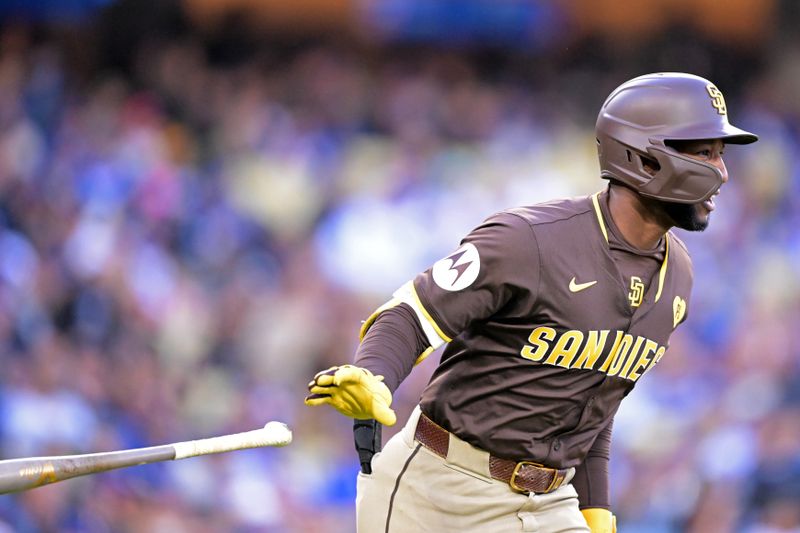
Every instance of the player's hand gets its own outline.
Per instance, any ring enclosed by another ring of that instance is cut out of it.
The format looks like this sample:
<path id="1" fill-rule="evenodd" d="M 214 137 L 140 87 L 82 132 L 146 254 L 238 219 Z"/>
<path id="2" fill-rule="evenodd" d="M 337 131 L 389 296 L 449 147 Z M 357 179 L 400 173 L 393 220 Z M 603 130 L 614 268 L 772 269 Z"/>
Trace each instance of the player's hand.
<path id="1" fill-rule="evenodd" d="M 392 395 L 388 388 L 383 382 L 383 376 L 376 376 L 366 369 L 351 365 L 341 365 L 332 367 L 315 375 L 314 379 L 307 385 L 311 394 L 305 398 L 305 404 L 311 406 L 328 404 L 346 416 L 358 419 L 374 419 L 384 425 L 391 426 L 396 423 L 396 415 L 390 407 L 392 400 Z"/>
<path id="2" fill-rule="evenodd" d="M 609 510 L 602 508 L 588 508 L 581 511 L 592 533 L 616 533 L 616 518 Z"/>

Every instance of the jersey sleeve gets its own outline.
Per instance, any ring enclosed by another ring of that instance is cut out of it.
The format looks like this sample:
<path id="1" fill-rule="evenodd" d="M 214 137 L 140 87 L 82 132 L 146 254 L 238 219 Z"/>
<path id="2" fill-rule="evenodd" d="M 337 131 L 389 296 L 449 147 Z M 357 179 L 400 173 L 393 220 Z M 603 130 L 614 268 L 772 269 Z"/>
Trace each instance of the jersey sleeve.
<path id="1" fill-rule="evenodd" d="M 609 467 L 611 440 L 613 428 L 613 418 L 598 436 L 583 462 L 577 467 L 572 483 L 578 494 L 580 509 L 601 508 L 610 509 Z"/>
<path id="2" fill-rule="evenodd" d="M 354 364 L 370 370 L 373 374 L 383 376 L 384 382 L 392 393 L 394 392 L 411 371 L 414 365 L 430 353 L 427 340 L 413 311 L 402 303 L 385 310 L 379 314 L 363 337 L 354 357 Z"/>
<path id="3" fill-rule="evenodd" d="M 455 337 L 473 322 L 495 315 L 514 298 L 535 298 L 539 280 L 539 259 L 535 235 L 529 223 L 520 216 L 509 212 L 503 212 L 489 218 L 465 237 L 458 248 L 396 291 L 393 296 L 395 301 L 405 303 L 414 310 L 433 350 Z"/>

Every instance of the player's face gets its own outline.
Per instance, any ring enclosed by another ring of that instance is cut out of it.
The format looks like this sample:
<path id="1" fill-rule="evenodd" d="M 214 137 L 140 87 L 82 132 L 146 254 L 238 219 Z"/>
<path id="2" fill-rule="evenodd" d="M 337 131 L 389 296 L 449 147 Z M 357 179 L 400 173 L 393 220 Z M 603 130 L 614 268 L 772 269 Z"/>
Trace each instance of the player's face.
<path id="1" fill-rule="evenodd" d="M 684 204 L 665 202 L 665 211 L 673 220 L 676 226 L 689 231 L 704 231 L 709 223 L 710 213 L 716 208 L 714 199 L 719 193 L 719 189 L 710 199 L 696 204 Z M 683 141 L 672 145 L 676 150 L 696 160 L 708 163 L 716 167 L 721 172 L 723 184 L 728 181 L 728 173 L 722 157 L 724 149 L 724 142 L 719 139 L 709 140 Z"/>

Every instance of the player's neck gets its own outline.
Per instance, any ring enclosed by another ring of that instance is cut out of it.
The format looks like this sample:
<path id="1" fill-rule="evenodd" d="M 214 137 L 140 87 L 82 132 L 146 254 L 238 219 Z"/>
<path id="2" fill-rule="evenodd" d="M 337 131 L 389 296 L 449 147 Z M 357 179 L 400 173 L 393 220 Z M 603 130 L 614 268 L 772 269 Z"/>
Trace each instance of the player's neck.
<path id="1" fill-rule="evenodd" d="M 608 207 L 614 222 L 624 238 L 631 246 L 643 250 L 649 250 L 655 247 L 671 226 L 663 212 L 655 207 L 654 202 L 644 198 L 635 192 L 625 187 L 612 185 L 609 189 L 609 196 Z"/>

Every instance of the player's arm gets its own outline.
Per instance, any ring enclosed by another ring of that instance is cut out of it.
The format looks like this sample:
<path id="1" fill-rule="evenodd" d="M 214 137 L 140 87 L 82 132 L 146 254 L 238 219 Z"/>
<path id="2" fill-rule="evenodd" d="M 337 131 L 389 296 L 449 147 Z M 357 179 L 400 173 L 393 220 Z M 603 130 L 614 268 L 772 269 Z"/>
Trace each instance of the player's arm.
<path id="1" fill-rule="evenodd" d="M 593 533 L 614 533 L 616 529 L 616 521 L 610 509 L 609 468 L 611 438 L 613 423 L 613 419 L 599 434 L 583 463 L 576 468 L 576 473 L 572 483 L 577 491 L 581 510 L 590 528 Z"/>
<path id="2" fill-rule="evenodd" d="M 384 376 L 384 382 L 391 392 L 395 391 L 412 370 L 415 364 L 422 361 L 426 355 L 432 351 L 424 331 L 413 310 L 406 304 L 400 303 L 393 307 L 383 310 L 365 330 L 354 358 L 355 365 L 369 369 L 376 374 Z"/>
<path id="3" fill-rule="evenodd" d="M 318 373 L 309 385 L 310 394 L 304 402 L 308 405 L 329 404 L 346 416 L 358 419 L 375 419 L 384 425 L 394 425 L 396 418 L 390 407 L 393 392 L 411 371 L 415 363 L 429 348 L 425 334 L 411 309 L 406 304 L 396 303 L 370 318 L 368 327 L 362 328 L 362 339 L 356 352 L 353 365 L 341 365 Z"/>
<path id="4" fill-rule="evenodd" d="M 305 400 L 308 405 L 330 404 L 342 413 L 354 418 L 354 441 L 363 473 L 368 474 L 372 472 L 371 459 L 381 448 L 381 424 L 393 425 L 396 417 L 391 407 L 392 398 L 391 394 L 411 371 L 415 362 L 422 359 L 412 354 L 425 354 L 428 350 L 426 337 L 414 313 L 407 305 L 400 303 L 383 309 L 362 328 L 362 340 L 355 356 L 355 366 L 338 367 L 333 373 L 334 377 L 330 385 L 325 386 L 326 374 L 318 374 L 309 386 L 311 393 Z M 347 391 L 336 385 L 335 375 L 346 372 L 340 368 L 357 368 L 361 371 L 362 381 L 346 386 Z M 356 400 L 355 405 L 338 399 L 345 393 Z"/>
<path id="5" fill-rule="evenodd" d="M 538 258 L 531 257 L 532 231 L 525 221 L 512 214 L 503 213 L 491 218 L 468 235 L 457 250 L 394 292 L 391 300 L 374 312 L 364 323 L 354 365 L 337 366 L 317 374 L 309 386 L 310 395 L 306 399 L 306 405 L 329 404 L 345 415 L 358 419 L 375 419 L 386 425 L 394 425 L 395 417 L 391 408 L 391 393 L 410 372 L 414 365 L 462 331 L 473 321 L 490 316 L 513 298 L 517 287 L 530 282 L 532 273 L 538 277 Z M 534 265 L 525 270 L 518 267 L 523 265 Z"/>

